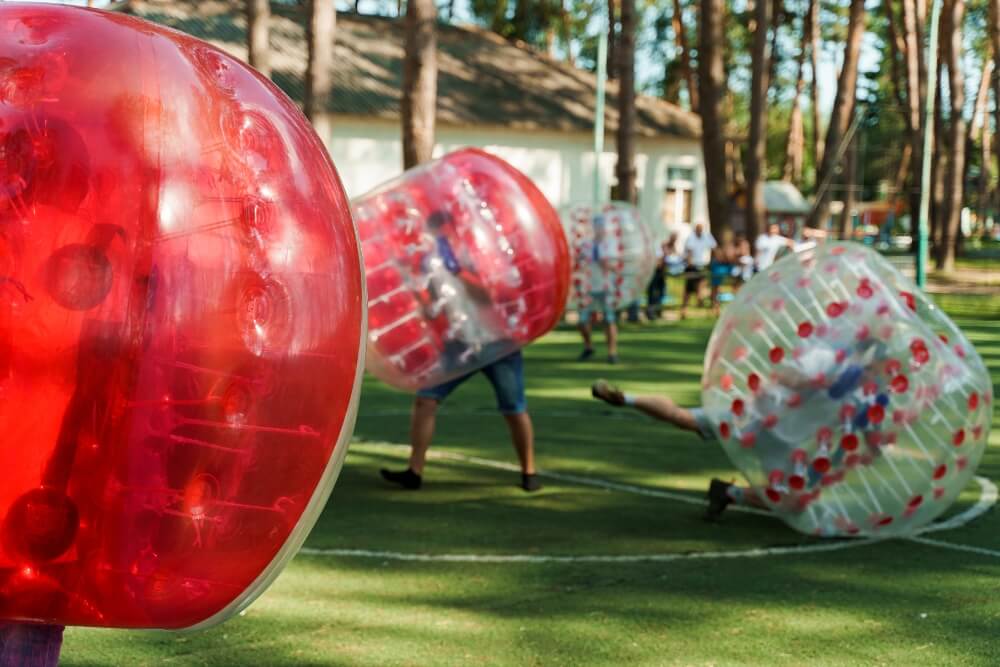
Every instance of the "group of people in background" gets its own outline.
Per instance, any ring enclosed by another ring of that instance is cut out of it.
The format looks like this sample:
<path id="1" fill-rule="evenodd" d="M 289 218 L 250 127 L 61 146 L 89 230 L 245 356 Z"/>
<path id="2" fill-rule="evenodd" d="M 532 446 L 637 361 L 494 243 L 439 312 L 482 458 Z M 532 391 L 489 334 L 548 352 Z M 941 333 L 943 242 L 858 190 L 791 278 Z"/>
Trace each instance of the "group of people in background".
<path id="1" fill-rule="evenodd" d="M 704 284 L 707 278 L 709 283 L 708 304 L 717 313 L 720 306 L 721 288 L 728 283 L 736 290 L 751 279 L 755 273 L 765 270 L 773 264 L 784 247 L 799 251 L 827 234 L 821 230 L 803 229 L 801 242 L 782 235 L 779 223 L 773 223 L 751 243 L 745 235 L 739 234 L 719 244 L 703 222 L 697 222 L 683 241 L 677 232 L 672 233 L 658 250 L 659 258 L 657 268 L 647 290 L 647 319 L 656 320 L 662 316 L 667 279 L 671 276 L 683 276 L 684 288 L 679 317 L 685 320 L 691 299 L 705 306 Z"/>

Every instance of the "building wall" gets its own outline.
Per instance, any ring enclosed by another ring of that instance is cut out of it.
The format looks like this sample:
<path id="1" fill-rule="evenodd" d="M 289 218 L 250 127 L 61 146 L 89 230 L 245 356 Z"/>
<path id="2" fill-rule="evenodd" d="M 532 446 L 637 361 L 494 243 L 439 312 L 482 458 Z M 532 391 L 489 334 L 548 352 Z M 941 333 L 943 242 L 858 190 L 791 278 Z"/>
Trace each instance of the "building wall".
<path id="1" fill-rule="evenodd" d="M 591 135 L 584 133 L 567 133 L 511 130 L 503 128 L 472 128 L 438 127 L 435 157 L 466 145 L 482 148 L 505 159 L 532 179 L 555 206 L 560 207 L 577 202 L 592 202 L 594 157 Z M 660 238 L 667 236 L 664 221 L 664 192 L 669 187 L 691 190 L 691 221 L 707 219 L 704 172 L 700 143 L 696 140 L 639 138 L 637 142 L 637 167 L 642 217 Z M 401 173 L 402 153 L 399 124 L 378 120 L 335 117 L 332 124 L 332 136 L 327 137 L 327 143 L 349 197 L 357 197 Z M 613 150 L 603 153 L 600 160 L 602 188 L 609 194 L 616 161 L 613 138 L 605 144 Z"/>

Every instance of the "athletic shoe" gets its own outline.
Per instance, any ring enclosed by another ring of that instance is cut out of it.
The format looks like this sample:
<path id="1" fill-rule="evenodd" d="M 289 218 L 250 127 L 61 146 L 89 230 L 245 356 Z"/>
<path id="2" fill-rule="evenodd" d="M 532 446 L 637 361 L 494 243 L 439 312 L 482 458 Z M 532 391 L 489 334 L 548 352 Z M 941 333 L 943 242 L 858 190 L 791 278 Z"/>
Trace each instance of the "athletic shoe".
<path id="1" fill-rule="evenodd" d="M 602 379 L 595 382 L 592 386 L 592 396 L 609 404 L 618 407 L 625 405 L 625 394 L 621 390 Z"/>
<path id="2" fill-rule="evenodd" d="M 414 472 L 409 468 L 404 471 L 395 472 L 383 468 L 380 471 L 381 475 L 386 481 L 398 484 L 406 489 L 413 490 L 420 489 L 422 482 L 422 477 Z"/>
<path id="3" fill-rule="evenodd" d="M 527 492 L 533 492 L 541 490 L 543 488 L 537 474 L 530 474 L 522 473 L 522 477 L 521 488 Z"/>
<path id="4" fill-rule="evenodd" d="M 585 348 L 578 357 L 578 361 L 584 361 L 588 360 L 594 356 L 594 349 L 590 348 Z"/>
<path id="5" fill-rule="evenodd" d="M 608 364 L 612 365 L 616 365 L 617 364 L 619 359 L 617 355 L 609 355 L 608 358 Z"/>
<path id="6" fill-rule="evenodd" d="M 704 517 L 708 521 L 715 521 L 719 519 L 722 513 L 732 501 L 728 493 L 728 489 L 733 485 L 716 478 L 712 478 L 707 494 L 708 504 Z"/>

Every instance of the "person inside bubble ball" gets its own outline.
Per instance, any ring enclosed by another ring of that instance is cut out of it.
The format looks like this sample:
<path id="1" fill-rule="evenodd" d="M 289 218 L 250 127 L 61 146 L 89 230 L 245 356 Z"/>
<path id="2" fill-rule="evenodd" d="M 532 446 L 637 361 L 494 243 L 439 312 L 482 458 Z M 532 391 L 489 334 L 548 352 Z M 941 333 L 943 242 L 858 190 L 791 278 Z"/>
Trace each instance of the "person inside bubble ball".
<path id="1" fill-rule="evenodd" d="M 593 318 L 600 312 L 603 316 L 608 352 L 608 364 L 616 364 L 618 360 L 617 342 L 618 338 L 617 313 L 612 300 L 613 284 L 613 274 L 610 264 L 612 253 L 611 240 L 607 236 L 607 230 L 604 217 L 599 215 L 594 218 L 594 240 L 582 249 L 584 253 L 589 254 L 588 260 L 592 268 L 591 290 L 587 301 L 580 310 L 578 328 L 583 339 L 584 347 L 577 360 L 585 362 L 595 354 L 592 339 Z"/>
<path id="2" fill-rule="evenodd" d="M 433 248 L 421 259 L 430 301 L 426 306 L 431 319 L 444 315 L 448 323 L 445 339 L 444 362 L 453 366 L 468 366 L 471 357 L 489 357 L 491 350 L 510 347 L 511 341 L 501 335 L 499 326 L 489 320 L 489 293 L 474 269 L 468 268 L 455 253 L 447 234 L 452 221 L 451 216 L 438 210 L 429 217 L 426 224 L 433 238 Z M 521 488 L 531 493 L 542 488 L 535 469 L 533 424 L 527 409 L 522 351 L 519 349 L 477 370 L 437 386 L 418 390 L 411 412 L 410 438 L 411 450 L 408 469 L 400 471 L 380 470 L 382 478 L 412 491 L 421 488 L 427 453 L 432 442 L 436 424 L 437 409 L 459 386 L 479 372 L 483 373 L 493 387 L 499 411 L 506 421 L 522 471 Z M 472 315 L 463 307 L 460 292 L 474 303 L 482 306 Z"/>
<path id="3" fill-rule="evenodd" d="M 750 403 L 743 408 L 750 417 L 743 431 L 752 434 L 762 467 L 773 478 L 778 470 L 781 479 L 772 479 L 768 488 L 760 489 L 712 478 L 707 494 L 706 520 L 716 520 L 731 503 L 768 509 L 762 495 L 779 491 L 785 511 L 802 511 L 788 493 L 790 487 L 801 495 L 816 492 L 830 473 L 835 475 L 846 465 L 868 462 L 881 454 L 877 444 L 882 441 L 881 419 L 874 416 L 884 414 L 890 402 L 889 391 L 882 391 L 875 379 L 886 348 L 883 342 L 868 339 L 861 341 L 850 352 L 819 345 L 812 347 L 791 365 L 776 376 L 773 384 L 754 393 Z M 616 407 L 629 406 L 653 418 L 697 434 L 706 442 L 718 442 L 712 422 L 701 407 L 685 408 L 666 396 L 628 394 L 603 379 L 592 384 L 592 396 Z M 840 405 L 846 401 L 850 409 L 841 408 L 839 418 L 851 433 L 865 436 L 844 439 L 840 444 L 822 443 L 811 465 L 807 464 L 805 452 L 799 445 L 817 436 L 814 424 L 798 422 L 793 418 L 783 420 L 782 428 L 772 428 L 766 421 L 794 395 L 800 403 L 813 402 Z"/>
<path id="4" fill-rule="evenodd" d="M 445 211 L 437 210 L 430 214 L 426 222 L 428 233 L 423 244 L 419 270 L 425 281 L 423 293 L 428 297 L 424 307 L 430 320 L 443 318 L 446 328 L 441 332 L 445 348 L 443 358 L 447 366 L 467 366 L 472 360 L 497 343 L 502 337 L 500 324 L 492 321 L 491 298 L 482 280 L 475 270 L 468 267 L 469 262 L 463 262 L 455 252 L 449 234 L 454 226 L 452 216 Z M 469 302 L 476 306 L 476 312 L 470 313 L 466 306 Z"/>

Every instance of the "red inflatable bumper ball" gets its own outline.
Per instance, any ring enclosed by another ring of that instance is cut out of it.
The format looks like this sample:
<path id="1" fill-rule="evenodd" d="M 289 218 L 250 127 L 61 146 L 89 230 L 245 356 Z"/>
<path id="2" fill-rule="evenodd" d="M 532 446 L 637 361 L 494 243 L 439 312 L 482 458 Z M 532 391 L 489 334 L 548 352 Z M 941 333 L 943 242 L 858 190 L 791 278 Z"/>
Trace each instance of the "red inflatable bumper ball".
<path id="1" fill-rule="evenodd" d="M 558 322 L 566 302 L 569 280 L 569 252 L 558 214 L 529 179 L 502 160 L 479 150 L 463 149 L 411 171 L 353 203 L 363 245 L 369 297 L 368 369 L 385 382 L 408 391 L 433 386 L 479 369 L 511 353 L 548 332 Z"/>
<path id="2" fill-rule="evenodd" d="M 325 503 L 343 459 L 356 408 L 365 317 L 363 280 L 358 242 L 343 188 L 319 139 L 290 100 L 266 79 L 208 44 L 127 16 L 52 5 L 1 3 L 0 8 L 0 381 L 0 620 L 135 628 L 187 628 L 217 622 L 245 606 L 271 581 L 297 549 Z"/>

